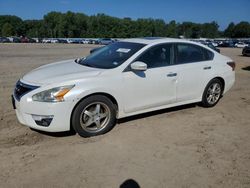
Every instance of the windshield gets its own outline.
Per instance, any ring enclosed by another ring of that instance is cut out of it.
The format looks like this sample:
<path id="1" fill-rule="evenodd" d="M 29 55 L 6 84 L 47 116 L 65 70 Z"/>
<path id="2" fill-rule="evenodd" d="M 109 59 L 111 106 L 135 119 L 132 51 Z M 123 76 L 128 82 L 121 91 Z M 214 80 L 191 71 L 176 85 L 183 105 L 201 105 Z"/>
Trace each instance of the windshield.
<path id="1" fill-rule="evenodd" d="M 145 46 L 144 44 L 127 42 L 116 42 L 101 48 L 95 51 L 84 59 L 82 59 L 79 63 L 79 64 L 91 67 L 106 69 L 111 69 L 119 66 L 123 63 L 129 58 L 143 47 Z"/>

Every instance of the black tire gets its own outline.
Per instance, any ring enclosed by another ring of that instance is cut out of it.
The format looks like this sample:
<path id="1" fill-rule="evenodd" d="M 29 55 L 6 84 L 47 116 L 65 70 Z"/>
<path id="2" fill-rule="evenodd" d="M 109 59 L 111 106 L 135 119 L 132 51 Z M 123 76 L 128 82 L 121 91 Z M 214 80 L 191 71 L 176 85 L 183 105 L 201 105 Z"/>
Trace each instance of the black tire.
<path id="1" fill-rule="evenodd" d="M 108 132 L 115 126 L 116 122 L 116 107 L 110 99 L 105 96 L 101 95 L 94 95 L 84 99 L 78 103 L 72 114 L 71 123 L 71 124 L 73 128 L 80 136 L 85 137 L 97 136 L 98 135 L 104 134 Z M 97 109 L 98 107 L 96 106 L 100 105 L 99 109 L 99 115 L 101 115 L 102 110 L 105 117 L 105 114 L 110 114 L 104 119 L 106 120 L 101 120 L 100 116 L 97 115 L 96 111 L 98 111 L 98 110 L 93 109 L 95 104 Z M 99 119 L 99 128 L 94 119 L 95 117 Z M 101 126 L 100 128 L 101 121 L 105 122 L 105 123 L 102 128 Z M 91 126 L 87 126 L 88 122 L 92 122 Z M 89 112 L 91 112 L 90 114 L 89 116 Z M 92 111 L 89 110 L 92 109 Z M 107 112 L 104 111 L 106 110 Z"/>
<path id="2" fill-rule="evenodd" d="M 223 90 L 223 85 L 222 83 L 219 79 L 215 78 L 211 80 L 207 85 L 203 93 L 202 100 L 202 102 L 201 103 L 203 107 L 212 107 L 216 105 L 219 101 L 222 96 Z M 213 84 L 217 84 L 216 87 L 217 85 L 220 89 L 220 93 L 219 91 L 217 95 L 216 93 L 216 100 L 214 101 L 209 101 L 210 98 L 209 97 L 213 94 L 208 94 L 210 93 L 209 89 L 215 85 Z"/>

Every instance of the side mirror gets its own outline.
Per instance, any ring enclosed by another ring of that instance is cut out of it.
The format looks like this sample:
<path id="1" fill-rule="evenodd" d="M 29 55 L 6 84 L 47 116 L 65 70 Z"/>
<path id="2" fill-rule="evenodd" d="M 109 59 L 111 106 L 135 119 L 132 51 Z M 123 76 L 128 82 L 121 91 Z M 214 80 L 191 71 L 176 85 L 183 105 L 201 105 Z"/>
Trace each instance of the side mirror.
<path id="1" fill-rule="evenodd" d="M 130 66 L 132 70 L 137 71 L 146 71 L 147 69 L 147 64 L 144 64 L 146 63 L 139 61 L 135 61 L 137 62 L 133 62 Z"/>

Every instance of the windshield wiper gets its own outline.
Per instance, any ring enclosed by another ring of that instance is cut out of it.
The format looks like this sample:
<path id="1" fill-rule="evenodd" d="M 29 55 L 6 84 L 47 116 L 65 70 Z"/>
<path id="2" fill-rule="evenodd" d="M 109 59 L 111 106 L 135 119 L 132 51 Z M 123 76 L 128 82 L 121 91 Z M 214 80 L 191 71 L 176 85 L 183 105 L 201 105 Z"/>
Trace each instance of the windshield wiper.
<path id="1" fill-rule="evenodd" d="M 78 58 L 74 60 L 76 64 L 77 63 L 80 64 L 81 62 L 82 61 L 86 59 L 86 57 L 82 57 L 84 58 Z"/>
<path id="2" fill-rule="evenodd" d="M 99 68 L 94 65 L 86 63 L 82 62 L 84 63 L 80 63 L 80 64 L 85 66 L 95 68 Z"/>

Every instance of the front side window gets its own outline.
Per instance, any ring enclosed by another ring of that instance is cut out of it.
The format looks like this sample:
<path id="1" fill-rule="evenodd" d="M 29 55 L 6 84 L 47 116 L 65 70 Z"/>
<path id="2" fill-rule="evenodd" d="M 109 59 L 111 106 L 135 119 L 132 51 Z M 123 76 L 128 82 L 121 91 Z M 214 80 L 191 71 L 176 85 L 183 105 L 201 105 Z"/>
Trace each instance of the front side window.
<path id="1" fill-rule="evenodd" d="M 101 48 L 95 51 L 91 54 L 85 58 L 80 61 L 79 64 L 91 67 L 99 68 L 104 69 L 110 69 L 115 68 L 119 66 L 123 63 L 129 58 L 145 46 L 145 44 L 126 42 L 116 42 Z"/>
<path id="2" fill-rule="evenodd" d="M 213 59 L 213 53 L 206 49 L 202 47 L 196 45 L 190 44 L 180 43 L 182 44 L 177 44 L 177 49 L 176 47 L 177 53 L 176 52 L 177 63 L 179 64 L 195 62 L 197 62 L 211 60 Z"/>
<path id="3" fill-rule="evenodd" d="M 154 68 L 167 66 L 173 64 L 174 50 L 174 46 L 171 44 L 162 44 L 160 45 L 159 45 L 152 47 L 145 52 L 138 58 L 137 57 L 136 61 L 141 61 L 145 63 L 146 63 L 148 68 Z"/>

